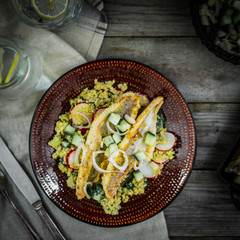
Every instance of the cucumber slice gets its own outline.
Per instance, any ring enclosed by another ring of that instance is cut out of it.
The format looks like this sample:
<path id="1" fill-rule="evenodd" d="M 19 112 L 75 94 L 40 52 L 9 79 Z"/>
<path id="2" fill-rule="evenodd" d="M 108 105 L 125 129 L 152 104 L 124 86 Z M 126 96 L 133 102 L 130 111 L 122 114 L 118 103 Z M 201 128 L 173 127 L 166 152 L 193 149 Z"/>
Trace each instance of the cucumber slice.
<path id="1" fill-rule="evenodd" d="M 114 141 L 112 137 L 110 136 L 108 136 L 104 138 L 103 137 L 103 141 L 107 147 L 112 143 L 114 143 Z"/>
<path id="2" fill-rule="evenodd" d="M 60 145 L 61 145 L 61 140 L 62 142 L 61 136 L 55 135 L 51 141 L 50 140 L 48 144 L 54 148 L 55 148 Z"/>
<path id="3" fill-rule="evenodd" d="M 143 174 L 139 171 L 135 171 L 134 173 L 133 171 L 133 175 L 136 180 L 139 181 L 144 178 Z"/>
<path id="4" fill-rule="evenodd" d="M 159 165 L 153 162 L 150 162 L 149 165 L 155 172 L 159 167 Z"/>
<path id="5" fill-rule="evenodd" d="M 72 136 L 74 135 L 76 129 L 69 124 L 68 124 L 64 130 L 65 133 Z"/>
<path id="6" fill-rule="evenodd" d="M 119 135 L 115 134 L 114 133 L 112 137 L 116 144 L 120 143 L 122 141 L 122 137 Z"/>
<path id="7" fill-rule="evenodd" d="M 66 148 L 71 144 L 67 141 L 65 140 L 61 142 L 62 146 L 65 148 Z"/>
<path id="8" fill-rule="evenodd" d="M 79 146 L 80 144 L 80 142 L 84 142 L 84 139 L 82 137 L 75 133 L 72 139 L 71 143 L 76 146 Z"/>
<path id="9" fill-rule="evenodd" d="M 146 134 L 145 138 L 145 142 L 144 140 L 145 144 L 146 144 L 150 146 L 153 146 L 154 145 L 156 141 L 156 137 L 155 134 L 152 133 L 148 131 Z"/>
<path id="10" fill-rule="evenodd" d="M 113 152 L 118 149 L 118 147 L 116 143 L 113 143 L 109 145 L 105 152 L 105 156 L 107 157 Z"/>
<path id="11" fill-rule="evenodd" d="M 136 160 L 140 162 L 141 161 L 145 160 L 146 158 L 146 154 L 145 156 L 144 152 L 138 152 L 132 155 L 136 158 Z"/>
<path id="12" fill-rule="evenodd" d="M 122 118 L 117 126 L 118 129 L 122 132 L 124 132 L 130 129 L 131 125 L 126 121 L 123 119 Z"/>
<path id="13" fill-rule="evenodd" d="M 111 113 L 108 118 L 108 121 L 114 125 L 116 126 L 119 122 L 121 118 L 119 114 Z"/>

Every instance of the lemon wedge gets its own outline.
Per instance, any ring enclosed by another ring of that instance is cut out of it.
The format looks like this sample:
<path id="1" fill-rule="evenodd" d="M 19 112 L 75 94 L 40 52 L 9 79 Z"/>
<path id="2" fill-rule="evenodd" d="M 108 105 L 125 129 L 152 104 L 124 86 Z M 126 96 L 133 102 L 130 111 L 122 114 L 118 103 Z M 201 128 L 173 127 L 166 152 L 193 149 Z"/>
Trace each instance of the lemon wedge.
<path id="1" fill-rule="evenodd" d="M 38 14 L 40 16 L 46 19 L 55 19 L 61 15 L 66 11 L 68 4 L 68 0 L 31 0 L 32 5 L 34 9 Z"/>
<path id="2" fill-rule="evenodd" d="M 4 52 L 5 52 L 3 48 L 1 46 L 0 51 L 0 84 L 2 84 L 2 79 L 3 65 L 3 58 Z"/>
<path id="3" fill-rule="evenodd" d="M 12 73 L 13 74 L 17 64 L 18 63 L 19 55 L 18 53 L 15 53 L 15 56 L 11 67 L 6 78 L 5 83 L 8 83 L 10 79 L 12 77 Z"/>

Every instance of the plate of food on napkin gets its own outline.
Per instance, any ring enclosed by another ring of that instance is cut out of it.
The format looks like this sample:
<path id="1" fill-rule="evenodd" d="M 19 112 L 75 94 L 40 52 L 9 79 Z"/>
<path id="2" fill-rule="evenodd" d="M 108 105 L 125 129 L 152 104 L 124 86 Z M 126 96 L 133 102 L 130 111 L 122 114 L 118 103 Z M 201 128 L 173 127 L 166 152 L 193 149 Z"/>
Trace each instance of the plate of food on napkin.
<path id="1" fill-rule="evenodd" d="M 33 169 L 39 183 L 46 194 L 60 209 L 79 220 L 95 225 L 111 227 L 124 226 L 140 222 L 149 218 L 160 212 L 172 202 L 183 188 L 190 174 L 195 157 L 196 147 L 196 134 L 193 119 L 188 106 L 181 94 L 168 80 L 155 70 L 145 65 L 133 61 L 114 59 L 110 60 L 100 60 L 84 64 L 71 70 L 58 79 L 44 94 L 35 111 L 32 121 L 30 135 L 30 155 Z"/>

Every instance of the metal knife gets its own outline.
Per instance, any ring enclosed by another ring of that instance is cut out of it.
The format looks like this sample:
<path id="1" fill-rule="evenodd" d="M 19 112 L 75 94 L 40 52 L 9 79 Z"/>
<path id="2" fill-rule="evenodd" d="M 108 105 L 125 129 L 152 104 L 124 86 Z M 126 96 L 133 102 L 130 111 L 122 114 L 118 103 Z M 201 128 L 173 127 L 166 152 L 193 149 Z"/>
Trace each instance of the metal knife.
<path id="1" fill-rule="evenodd" d="M 53 238 L 59 240 L 66 240 L 66 239 L 57 227 L 53 221 L 44 208 L 40 197 L 29 178 L 23 170 L 17 161 L 4 142 L 0 136 L 0 161 L 3 165 L 14 182 L 25 197 L 34 208 L 35 209 L 50 232 Z"/>

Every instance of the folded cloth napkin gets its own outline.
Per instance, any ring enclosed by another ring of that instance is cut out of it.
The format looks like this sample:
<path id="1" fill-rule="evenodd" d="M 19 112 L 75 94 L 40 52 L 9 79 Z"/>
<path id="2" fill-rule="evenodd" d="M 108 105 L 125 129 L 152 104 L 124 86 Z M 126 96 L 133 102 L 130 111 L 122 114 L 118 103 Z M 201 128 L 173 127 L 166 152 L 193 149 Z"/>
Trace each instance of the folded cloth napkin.
<path id="1" fill-rule="evenodd" d="M 6 1 L 0 1 L 0 35 L 7 36 L 17 41 L 21 41 L 35 49 L 41 57 L 42 63 L 43 75 L 40 82 L 35 91 L 27 97 L 13 101 L 5 100 L 0 101 L 0 134 L 19 162 L 31 179 L 42 198 L 44 205 L 59 227 L 67 239 L 74 239 L 83 240 L 87 239 L 104 240 L 119 240 L 126 237 L 130 240 L 138 240 L 151 239 L 168 240 L 168 234 L 164 214 L 161 213 L 143 222 L 130 226 L 118 228 L 106 228 L 93 226 L 77 220 L 66 214 L 54 205 L 46 196 L 38 184 L 34 176 L 29 157 L 28 148 L 28 140 L 31 121 L 35 107 L 41 96 L 51 84 L 63 74 L 73 68 L 88 61 L 96 59 L 106 32 L 107 24 L 106 18 L 103 12 L 103 2 L 100 0 L 89 0 L 84 2 L 83 8 L 76 22 L 63 30 L 54 31 L 50 31 L 43 29 L 29 27 L 18 21 L 9 10 Z M 0 239 L 9 240 L 20 239 L 31 239 L 23 225 L 11 208 L 9 203 L 0 195 Z M 52 239 L 52 238 L 46 227 L 33 208 L 26 200 L 7 174 L 9 185 L 9 192 L 17 206 L 20 208 L 33 227 L 43 239 Z"/>

